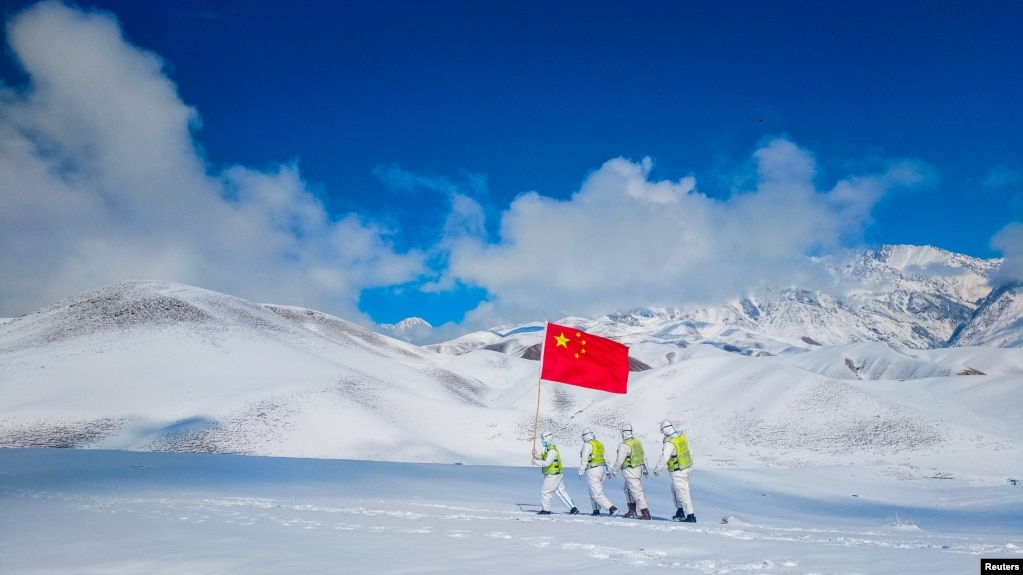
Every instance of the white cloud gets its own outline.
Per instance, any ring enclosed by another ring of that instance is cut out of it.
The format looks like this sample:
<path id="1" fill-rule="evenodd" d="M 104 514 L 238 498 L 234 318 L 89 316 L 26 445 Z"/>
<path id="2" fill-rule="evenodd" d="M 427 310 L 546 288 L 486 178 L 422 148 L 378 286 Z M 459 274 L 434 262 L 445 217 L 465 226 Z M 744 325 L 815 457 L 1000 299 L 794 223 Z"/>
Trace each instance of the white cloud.
<path id="1" fill-rule="evenodd" d="M 319 307 L 356 320 L 360 315 L 355 304 L 362 288 L 412 281 L 424 271 L 424 256 L 418 252 L 396 253 L 389 242 L 390 231 L 354 215 L 332 220 L 292 165 L 263 172 L 237 166 L 211 174 L 193 140 L 191 131 L 199 125 L 198 113 L 180 100 L 174 85 L 164 74 L 160 57 L 126 43 L 113 15 L 78 11 L 57 2 L 43 2 L 19 14 L 8 24 L 8 42 L 32 80 L 26 91 L 0 87 L 0 275 L 0 316 L 18 315 L 72 293 L 125 279 L 164 279 L 190 283 L 253 299 Z"/>
<path id="2" fill-rule="evenodd" d="M 609 161 L 586 179 L 578 192 L 564 202 L 531 193 L 518 197 L 501 217 L 500 240 L 494 244 L 471 232 L 451 236 L 449 278 L 486 288 L 493 297 L 470 315 L 470 322 L 477 324 L 594 314 L 633 307 L 720 301 L 758 284 L 813 286 L 815 270 L 806 257 L 822 249 L 839 247 L 858 235 L 869 221 L 871 208 L 892 187 L 920 184 L 928 179 L 926 168 L 907 161 L 894 163 L 883 173 L 847 177 L 828 190 L 815 189 L 816 163 L 811 153 L 782 137 L 767 142 L 753 153 L 756 186 L 750 190 L 739 190 L 727 199 L 714 199 L 700 192 L 692 176 L 674 182 L 650 179 L 652 164 L 647 158 L 638 163 L 619 158 Z"/>
<path id="3" fill-rule="evenodd" d="M 420 282 L 423 291 L 444 292 L 466 285 L 484 287 L 491 296 L 467 317 L 468 327 L 603 313 L 636 306 L 718 302 L 755 284 L 813 286 L 815 269 L 807 263 L 806 255 L 857 241 L 879 199 L 894 186 L 918 185 L 929 178 L 927 167 L 912 161 L 895 162 L 879 173 L 850 175 L 826 191 L 817 189 L 815 156 L 787 138 L 770 139 L 752 153 L 751 173 L 735 180 L 750 183 L 722 200 L 702 193 L 693 174 L 674 181 L 652 178 L 652 160 L 611 159 L 588 177 L 572 197 L 563 201 L 528 192 L 506 206 L 491 205 L 485 176 L 462 172 L 458 180 L 413 174 L 395 165 L 380 165 L 373 173 L 392 189 L 441 195 L 449 202 L 442 236 L 432 245 L 400 254 L 392 245 L 393 229 L 355 214 L 332 218 L 292 164 L 259 171 L 239 165 L 212 172 L 192 138 L 199 123 L 198 112 L 181 101 L 158 56 L 126 43 L 113 15 L 77 11 L 57 2 L 43 2 L 17 15 L 8 26 L 11 48 L 29 74 L 31 84 L 24 90 L 0 87 L 0 316 L 18 315 L 72 293 L 125 279 L 162 279 L 185 282 L 255 300 L 311 306 L 357 321 L 366 319 L 356 307 L 362 289 Z M 498 240 L 492 240 L 487 214 L 499 214 Z"/>
<path id="4" fill-rule="evenodd" d="M 1003 255 L 1003 260 L 994 281 L 999 283 L 1016 282 L 1023 282 L 1023 223 L 1015 222 L 1008 225 L 998 232 L 991 240 L 991 246 L 1001 251 Z"/>

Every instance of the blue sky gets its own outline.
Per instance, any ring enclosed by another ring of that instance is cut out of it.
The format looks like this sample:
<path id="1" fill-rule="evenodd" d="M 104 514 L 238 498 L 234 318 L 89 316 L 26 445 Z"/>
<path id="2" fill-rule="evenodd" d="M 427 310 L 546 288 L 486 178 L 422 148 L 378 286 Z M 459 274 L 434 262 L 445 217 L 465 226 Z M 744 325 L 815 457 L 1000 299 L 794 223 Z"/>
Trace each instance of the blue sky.
<path id="1" fill-rule="evenodd" d="M 394 322 L 414 314 L 452 330 L 601 313 L 634 306 L 716 302 L 755 284 L 813 284 L 805 256 L 885 243 L 925 244 L 980 257 L 1011 256 L 1023 241 L 1023 4 L 1016 2 L 358 2 L 124 1 L 78 4 L 6 2 L 0 109 L 0 277 L 0 316 L 20 315 L 65 295 L 127 278 L 168 279 L 263 301 L 309 306 L 363 323 Z"/>

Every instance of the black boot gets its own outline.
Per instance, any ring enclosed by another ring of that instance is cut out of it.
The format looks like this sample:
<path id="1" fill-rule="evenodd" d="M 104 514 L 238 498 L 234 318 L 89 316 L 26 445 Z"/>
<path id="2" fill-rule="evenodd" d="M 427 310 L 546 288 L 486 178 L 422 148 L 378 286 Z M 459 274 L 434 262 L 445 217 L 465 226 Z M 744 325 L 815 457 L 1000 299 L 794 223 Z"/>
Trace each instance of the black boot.
<path id="1" fill-rule="evenodd" d="M 617 507 L 613 506 L 612 505 L 609 509 L 609 516 L 614 516 L 617 512 L 618 511 Z"/>
<path id="2" fill-rule="evenodd" d="M 686 515 L 683 508 L 680 507 L 675 514 L 672 519 L 675 521 L 677 521 L 681 522 L 685 520 Z"/>
<path id="3" fill-rule="evenodd" d="M 538 512 L 538 515 L 550 515 L 551 513 L 550 511 L 546 510 L 542 510 Z"/>
<path id="4" fill-rule="evenodd" d="M 697 522 L 694 514 L 688 514 L 684 520 L 682 521 L 689 523 L 695 523 Z"/>
<path id="5" fill-rule="evenodd" d="M 572 507 L 570 511 L 571 516 L 572 515 L 575 515 L 579 513 L 579 511 L 577 507 Z"/>
<path id="6" fill-rule="evenodd" d="M 600 514 L 600 510 L 598 509 L 596 509 L 592 511 L 591 515 L 594 516 L 599 516 Z"/>

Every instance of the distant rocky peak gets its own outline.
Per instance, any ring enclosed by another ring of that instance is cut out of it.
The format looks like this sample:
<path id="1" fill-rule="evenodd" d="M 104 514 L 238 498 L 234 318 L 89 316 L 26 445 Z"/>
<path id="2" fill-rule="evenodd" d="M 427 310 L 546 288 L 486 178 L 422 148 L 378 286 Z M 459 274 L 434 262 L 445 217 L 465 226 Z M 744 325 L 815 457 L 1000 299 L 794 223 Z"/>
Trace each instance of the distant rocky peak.
<path id="1" fill-rule="evenodd" d="M 419 317 L 408 317 L 394 324 L 379 324 L 378 331 L 404 341 L 409 342 L 416 340 L 416 335 L 432 330 L 433 326 L 425 320 Z"/>
<path id="2" fill-rule="evenodd" d="M 429 328 L 433 326 L 422 318 L 416 317 L 409 317 L 398 322 L 389 327 L 397 331 L 401 331 L 423 327 Z"/>

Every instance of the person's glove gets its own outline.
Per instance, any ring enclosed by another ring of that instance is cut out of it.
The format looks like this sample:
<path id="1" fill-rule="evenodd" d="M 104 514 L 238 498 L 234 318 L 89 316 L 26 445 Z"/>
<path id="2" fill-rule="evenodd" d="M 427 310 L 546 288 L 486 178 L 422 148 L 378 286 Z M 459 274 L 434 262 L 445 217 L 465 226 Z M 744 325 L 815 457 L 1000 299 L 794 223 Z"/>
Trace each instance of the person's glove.
<path id="1" fill-rule="evenodd" d="M 647 470 L 644 470 L 643 472 L 643 476 L 646 477 L 648 477 L 649 473 Z"/>

